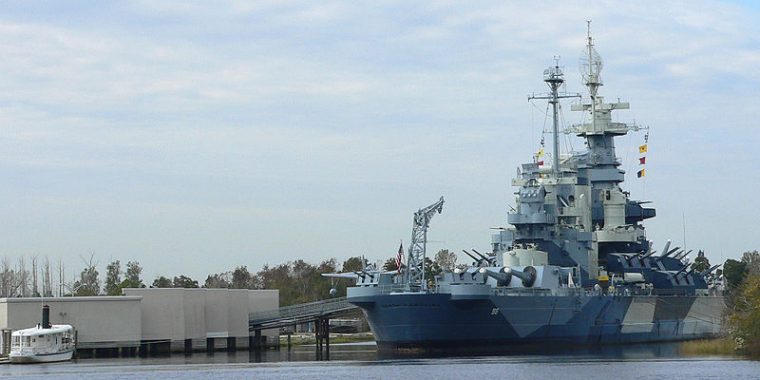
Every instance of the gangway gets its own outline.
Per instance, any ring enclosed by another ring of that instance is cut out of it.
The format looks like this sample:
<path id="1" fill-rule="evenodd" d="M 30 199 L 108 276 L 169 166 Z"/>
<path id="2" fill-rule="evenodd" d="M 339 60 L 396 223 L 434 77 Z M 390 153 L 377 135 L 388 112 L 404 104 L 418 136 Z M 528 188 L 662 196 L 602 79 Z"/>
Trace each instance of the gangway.
<path id="1" fill-rule="evenodd" d="M 269 311 L 255 312 L 249 314 L 249 331 L 254 333 L 253 348 L 256 352 L 262 347 L 261 331 L 265 329 L 280 328 L 304 323 L 315 322 L 316 329 L 315 334 L 316 339 L 317 359 L 322 359 L 323 343 L 325 354 L 325 359 L 329 359 L 329 320 L 334 317 L 346 314 L 357 309 L 355 305 L 350 304 L 345 297 L 331 299 L 283 307 L 276 310 Z"/>

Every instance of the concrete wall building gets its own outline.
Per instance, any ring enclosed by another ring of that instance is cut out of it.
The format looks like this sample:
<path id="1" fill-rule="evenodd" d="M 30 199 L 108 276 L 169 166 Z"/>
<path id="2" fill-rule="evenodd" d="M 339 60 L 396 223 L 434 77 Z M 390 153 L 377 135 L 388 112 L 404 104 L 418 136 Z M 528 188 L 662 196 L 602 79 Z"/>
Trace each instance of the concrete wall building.
<path id="1" fill-rule="evenodd" d="M 77 337 L 81 348 L 122 347 L 135 347 L 139 346 L 141 339 L 140 297 L 102 296 L 104 297 L 79 297 L 41 298 L 0 298 L 0 329 L 6 329 L 17 330 L 32 327 L 41 322 L 41 310 L 43 303 L 51 307 L 50 320 L 52 324 L 69 324 L 76 327 Z"/>
<path id="2" fill-rule="evenodd" d="M 49 298 L 0 298 L 0 330 L 5 329 L 17 330 L 35 326 L 41 319 L 42 304 L 50 305 L 51 324 L 72 324 L 77 332 L 77 349 L 99 349 L 110 350 L 124 348 L 149 350 L 153 352 L 203 350 L 212 349 L 247 349 L 249 345 L 248 316 L 250 312 L 276 310 L 279 306 L 279 290 L 261 290 L 157 288 L 123 289 L 124 296 L 69 297 Z M 270 342 L 275 342 L 278 335 L 277 329 L 263 332 Z"/>
<path id="3" fill-rule="evenodd" d="M 250 312 L 272 310 L 279 308 L 279 290 L 207 289 L 203 288 L 190 289 L 176 288 L 128 288 L 123 291 L 126 296 L 136 296 L 142 298 L 142 318 L 143 340 L 155 342 L 168 341 L 173 351 L 236 348 L 248 348 L 249 344 L 248 317 Z M 271 343 L 279 336 L 277 329 L 263 332 Z"/>

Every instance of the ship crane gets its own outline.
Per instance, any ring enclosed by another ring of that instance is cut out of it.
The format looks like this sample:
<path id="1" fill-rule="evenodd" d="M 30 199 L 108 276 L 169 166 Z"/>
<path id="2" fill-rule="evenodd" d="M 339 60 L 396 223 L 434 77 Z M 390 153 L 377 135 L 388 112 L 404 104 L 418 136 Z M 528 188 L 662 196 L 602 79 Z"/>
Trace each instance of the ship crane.
<path id="1" fill-rule="evenodd" d="M 427 236 L 427 232 L 431 219 L 436 213 L 441 214 L 444 201 L 443 195 L 438 201 L 430 205 L 415 212 L 413 221 L 412 238 L 407 257 L 407 266 L 404 277 L 404 281 L 408 290 L 422 290 L 426 289 L 426 282 L 424 278 Z"/>

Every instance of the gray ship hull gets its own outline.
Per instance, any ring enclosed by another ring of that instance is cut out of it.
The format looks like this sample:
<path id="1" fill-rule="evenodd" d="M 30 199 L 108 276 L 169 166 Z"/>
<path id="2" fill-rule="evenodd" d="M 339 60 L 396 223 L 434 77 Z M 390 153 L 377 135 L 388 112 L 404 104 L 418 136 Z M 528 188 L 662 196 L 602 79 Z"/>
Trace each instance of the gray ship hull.
<path id="1" fill-rule="evenodd" d="M 409 293 L 380 295 L 365 297 L 350 297 L 349 301 L 363 309 L 381 351 L 390 352 L 407 350 L 455 352 L 504 351 L 514 348 L 533 346 L 551 348 L 591 345 L 622 344 L 675 341 L 714 337 L 721 333 L 722 312 L 725 307 L 723 296 L 656 296 L 652 295 L 614 296 L 580 294 L 575 296 L 528 295 L 517 296 L 495 295 L 471 299 L 453 300 L 450 294 Z"/>

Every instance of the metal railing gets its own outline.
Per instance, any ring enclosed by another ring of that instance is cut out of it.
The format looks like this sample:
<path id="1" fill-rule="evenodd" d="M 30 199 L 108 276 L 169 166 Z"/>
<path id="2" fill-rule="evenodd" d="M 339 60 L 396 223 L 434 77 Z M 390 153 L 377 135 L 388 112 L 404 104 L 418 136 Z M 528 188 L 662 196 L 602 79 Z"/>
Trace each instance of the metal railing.
<path id="1" fill-rule="evenodd" d="M 385 285 L 365 285 L 357 286 L 357 288 L 370 290 L 374 294 L 378 294 L 405 293 L 425 294 L 434 293 L 439 293 L 439 285 L 431 286 L 424 290 L 420 290 L 420 287 L 418 286 L 410 288 L 403 284 L 387 284 Z"/>
<path id="2" fill-rule="evenodd" d="M 349 303 L 345 297 L 338 298 L 288 306 L 270 311 L 254 312 L 249 314 L 249 328 L 253 329 L 259 327 L 272 327 L 283 326 L 312 321 L 322 317 L 326 317 L 356 309 L 355 305 Z"/>

